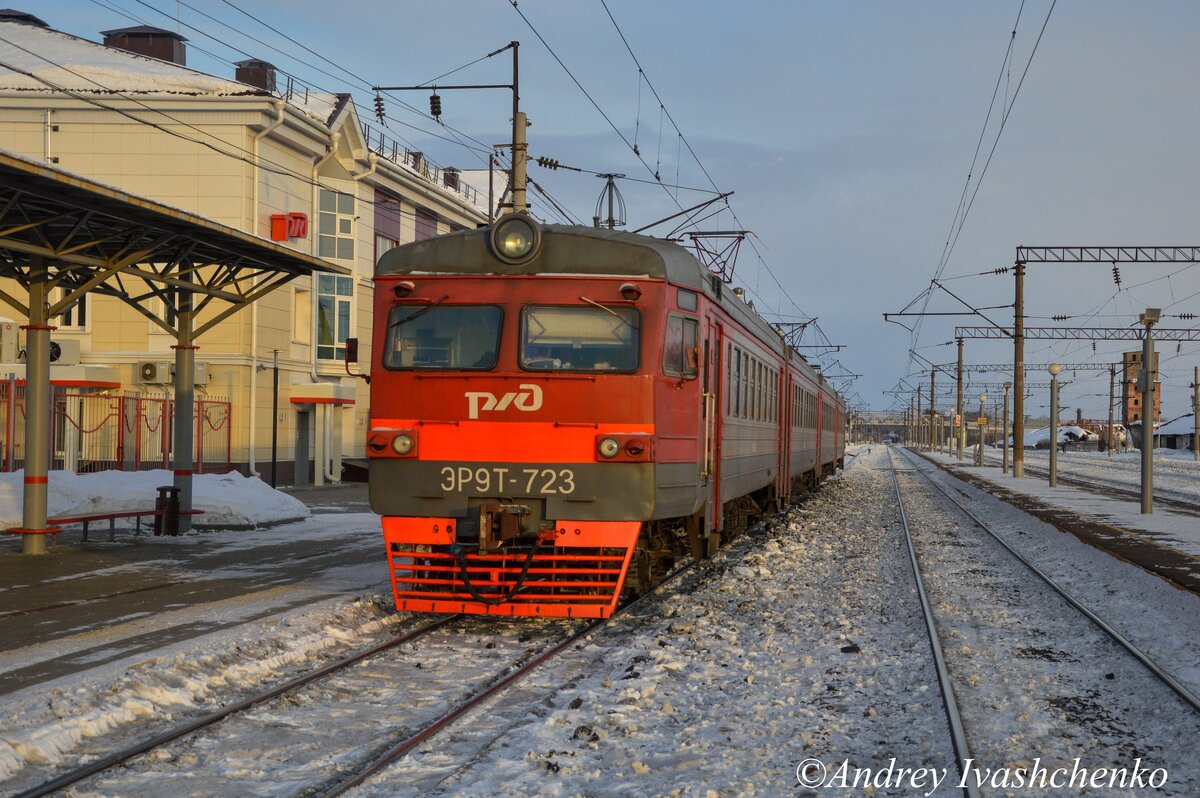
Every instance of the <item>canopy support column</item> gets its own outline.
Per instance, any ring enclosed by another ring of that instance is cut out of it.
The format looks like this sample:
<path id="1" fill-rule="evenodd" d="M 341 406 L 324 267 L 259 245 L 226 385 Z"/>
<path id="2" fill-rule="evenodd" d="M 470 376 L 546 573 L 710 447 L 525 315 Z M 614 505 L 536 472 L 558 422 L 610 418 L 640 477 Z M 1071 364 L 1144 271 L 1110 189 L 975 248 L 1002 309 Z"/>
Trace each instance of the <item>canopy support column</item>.
<path id="1" fill-rule="evenodd" d="M 190 533 L 192 526 L 194 453 L 193 448 L 193 435 L 195 427 L 194 404 L 195 351 L 197 347 L 192 344 L 194 315 L 192 290 L 180 289 L 178 295 L 177 320 L 177 344 L 173 347 L 175 351 L 175 419 L 173 449 L 174 486 L 179 489 L 179 507 L 181 514 L 178 520 L 178 533 L 183 534 Z M 180 276 L 181 280 L 191 282 L 191 273 L 184 271 Z"/>
<path id="2" fill-rule="evenodd" d="M 47 528 L 50 409 L 50 333 L 55 328 L 48 325 L 48 269 L 42 255 L 32 255 L 30 259 L 29 282 L 29 323 L 22 328 L 26 331 L 25 456 L 22 521 L 22 553 L 29 555 L 46 554 L 48 534 L 58 531 Z"/>

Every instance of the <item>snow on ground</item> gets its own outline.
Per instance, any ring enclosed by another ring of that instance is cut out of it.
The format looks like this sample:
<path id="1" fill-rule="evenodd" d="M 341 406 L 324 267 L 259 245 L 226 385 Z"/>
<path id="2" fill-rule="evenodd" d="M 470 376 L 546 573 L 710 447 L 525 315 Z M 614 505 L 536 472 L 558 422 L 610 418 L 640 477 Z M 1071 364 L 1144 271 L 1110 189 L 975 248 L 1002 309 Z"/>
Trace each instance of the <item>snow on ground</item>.
<path id="1" fill-rule="evenodd" d="M 937 796 L 958 794 L 949 738 L 897 521 L 883 447 L 876 447 L 815 496 L 765 528 L 745 535 L 724 553 L 644 607 L 595 632 L 586 643 L 526 678 L 516 692 L 489 702 L 358 791 L 363 795 L 864 795 L 922 796 L 932 785 L 892 784 L 868 791 L 827 788 L 797 791 L 796 766 L 814 759 L 833 777 L 839 768 L 927 768 L 943 777 Z M 323 605 L 178 645 L 91 674 L 0 698 L 0 774 L 41 758 L 66 762 L 120 737 L 150 732 L 343 650 L 363 646 L 412 619 L 390 613 L 390 597 Z M 1200 600 L 981 493 L 967 488 L 1002 532 L 1193 688 L 1200 687 Z M 254 779 L 253 795 L 294 794 L 296 784 L 260 782 L 262 774 L 241 769 L 248 755 L 269 756 L 280 737 L 238 738 L 233 758 L 210 756 L 222 784 Z M 1168 794 L 1195 780 L 1200 753 L 1157 764 L 1161 750 L 1143 750 L 1135 737 L 1119 762 L 1081 746 L 1074 753 L 1085 767 L 1133 767 L 1133 753 L 1172 772 Z M 1004 761 L 980 764 L 1020 766 L 1044 754 L 1030 740 L 1056 739 L 1069 751 L 1077 733 L 1068 716 L 1039 714 L 1038 722 L 1067 724 L 1023 734 L 1018 717 Z M 398 679 L 371 691 L 381 729 L 413 701 L 414 682 Z M 165 761 L 123 769 L 121 795 L 162 795 Z M 488 642 L 505 641 L 521 626 L 506 622 L 485 633 L 464 635 L 453 662 L 487 662 Z M 271 721 L 280 728 L 309 722 L 315 707 L 272 707 Z M 983 671 L 973 700 L 986 701 L 999 674 Z M 1045 699 L 1036 683 L 1022 686 L 1026 703 Z M 327 718 L 341 718 L 336 691 L 330 691 Z M 336 763 L 337 727 L 330 724 L 330 768 Z M 1086 666 L 1067 661 L 1061 665 L 1079 678 Z M 189 795 L 223 794 L 199 785 Z M 335 524 L 333 515 L 304 522 Z M 183 757 L 181 767 L 194 767 L 195 757 Z"/>
<path id="2" fill-rule="evenodd" d="M 268 621 L 245 625 L 161 650 L 149 657 L 114 667 L 98 668 L 96 675 L 59 681 L 4 697 L 0 703 L 0 791 L 4 791 L 4 782 L 25 767 L 72 763 L 84 751 L 101 744 L 110 750 L 182 718 L 211 711 L 218 706 L 352 650 L 374 644 L 403 624 L 404 619 L 374 596 L 346 599 L 274 616 Z"/>
<path id="3" fill-rule="evenodd" d="M 1180 514 L 1163 504 L 1156 504 L 1153 514 L 1141 514 L 1139 499 L 1132 497 L 1108 497 L 1060 482 L 1053 490 L 1048 485 L 1049 452 L 1026 450 L 1025 455 L 1027 470 L 1024 478 L 1017 479 L 1000 471 L 1002 453 L 986 451 L 987 466 L 981 469 L 973 466 L 970 452 L 960 466 L 958 458 L 943 454 L 935 455 L 937 461 L 950 466 L 968 468 L 971 474 L 1018 494 L 1025 495 L 1051 506 L 1059 506 L 1081 515 L 1128 529 L 1147 533 L 1154 541 L 1194 556 L 1200 556 L 1200 521 L 1194 516 Z M 1059 476 L 1084 479 L 1099 485 L 1113 485 L 1137 492 L 1140 488 L 1140 451 L 1113 454 L 1089 452 L 1057 453 L 1057 467 Z M 1191 452 L 1181 453 L 1174 450 L 1154 450 L 1154 490 L 1158 496 L 1200 504 L 1200 463 L 1195 462 Z"/>
<path id="4" fill-rule="evenodd" d="M 248 528 L 307 518 L 310 513 L 302 502 L 270 487 L 260 479 L 232 472 L 225 474 L 198 474 L 193 476 L 193 508 L 205 511 L 194 520 L 197 527 Z M 109 471 L 81 474 L 65 471 L 49 472 L 48 513 L 49 518 L 148 509 L 155 507 L 157 487 L 173 485 L 173 474 L 169 470 Z M 21 526 L 22 519 L 24 470 L 0 474 L 0 524 L 4 528 Z"/>

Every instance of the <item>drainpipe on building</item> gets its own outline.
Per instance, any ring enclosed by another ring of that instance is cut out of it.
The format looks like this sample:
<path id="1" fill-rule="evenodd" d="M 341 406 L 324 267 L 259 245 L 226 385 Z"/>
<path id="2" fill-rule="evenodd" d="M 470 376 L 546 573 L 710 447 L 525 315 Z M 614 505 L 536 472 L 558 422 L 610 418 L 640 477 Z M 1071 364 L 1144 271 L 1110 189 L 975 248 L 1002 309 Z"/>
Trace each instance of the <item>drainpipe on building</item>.
<path id="1" fill-rule="evenodd" d="M 248 470 L 251 476 L 257 477 L 261 476 L 256 467 L 256 425 L 258 361 L 257 351 L 258 303 L 254 301 L 251 308 L 251 338 L 249 350 L 251 361 L 250 386 L 250 411 L 248 445 Z M 275 109 L 275 119 L 262 130 L 252 136 L 252 161 L 255 167 L 255 172 L 252 189 L 251 230 L 252 235 L 258 235 L 260 167 L 259 162 L 259 142 L 280 126 L 285 120 L 285 102 L 281 99 L 275 99 L 272 103 Z M 251 290 L 259 284 L 256 277 Z"/>
<path id="2" fill-rule="evenodd" d="M 365 170 L 356 174 L 351 175 L 353 180 L 357 182 L 375 173 L 378 165 L 379 157 L 374 153 L 369 153 L 368 158 L 369 167 Z"/>
<path id="3" fill-rule="evenodd" d="M 319 218 L 319 192 L 321 188 L 319 181 L 319 173 L 322 167 L 336 154 L 341 134 L 335 130 L 331 135 L 329 147 L 324 155 L 314 161 L 312 172 L 312 207 L 315 212 L 313 216 Z M 310 317 L 314 323 L 317 318 L 318 309 L 317 298 L 317 287 L 315 278 L 310 277 Z M 311 364 L 310 371 L 311 378 L 313 383 L 320 382 L 318 371 L 316 354 L 317 348 L 315 337 L 310 347 Z M 317 238 L 314 232 L 312 250 L 311 254 L 319 257 L 316 244 Z"/>

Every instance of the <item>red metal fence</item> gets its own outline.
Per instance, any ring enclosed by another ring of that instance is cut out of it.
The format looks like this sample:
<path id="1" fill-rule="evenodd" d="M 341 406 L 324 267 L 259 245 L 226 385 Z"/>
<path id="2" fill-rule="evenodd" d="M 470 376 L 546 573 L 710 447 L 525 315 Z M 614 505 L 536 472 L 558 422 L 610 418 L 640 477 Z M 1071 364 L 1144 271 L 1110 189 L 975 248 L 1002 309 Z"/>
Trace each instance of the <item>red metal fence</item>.
<path id="1" fill-rule="evenodd" d="M 113 394 L 91 393 L 51 386 L 52 417 L 50 441 L 51 468 L 79 473 L 106 470 L 143 470 L 171 468 L 171 448 L 173 441 L 174 401 L 166 394 Z M 195 404 L 195 430 L 193 434 L 194 468 L 195 473 L 224 473 L 229 471 L 232 430 L 230 402 L 221 398 L 197 397 Z M 25 448 L 24 438 L 25 386 L 0 380 L 0 471 L 12 471 L 24 468 Z"/>

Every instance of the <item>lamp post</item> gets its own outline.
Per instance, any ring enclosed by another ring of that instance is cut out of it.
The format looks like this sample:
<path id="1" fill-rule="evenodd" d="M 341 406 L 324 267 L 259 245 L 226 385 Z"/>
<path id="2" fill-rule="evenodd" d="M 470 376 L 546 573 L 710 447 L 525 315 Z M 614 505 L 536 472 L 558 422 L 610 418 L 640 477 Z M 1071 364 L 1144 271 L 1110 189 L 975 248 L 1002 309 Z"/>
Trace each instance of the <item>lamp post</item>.
<path id="1" fill-rule="evenodd" d="M 987 398 L 986 394 L 981 393 L 978 397 L 980 404 L 980 408 L 979 417 L 977 421 L 978 435 L 978 467 L 984 466 L 984 455 L 983 451 L 985 427 L 985 403 Z"/>
<path id="2" fill-rule="evenodd" d="M 1155 410 L 1154 403 L 1155 389 L 1154 348 L 1152 334 L 1152 326 L 1161 318 L 1161 308 L 1147 308 L 1138 321 L 1146 327 L 1143 342 L 1141 383 L 1142 395 L 1141 508 L 1141 514 L 1153 514 L 1153 505 L 1152 455 L 1154 443 L 1154 422 Z"/>
<path id="3" fill-rule="evenodd" d="M 1002 436 L 1002 474 L 1008 474 L 1009 456 L 1009 392 L 1012 385 L 1011 381 L 1005 381 L 1004 386 L 1005 393 L 1004 398 L 1003 413 L 1001 434 Z"/>
<path id="4" fill-rule="evenodd" d="M 1050 418 L 1049 487 L 1053 488 L 1057 486 L 1057 461 L 1058 443 L 1057 439 L 1059 404 L 1058 399 L 1058 376 L 1063 368 L 1056 362 L 1048 365 L 1048 370 L 1051 376 Z"/>

